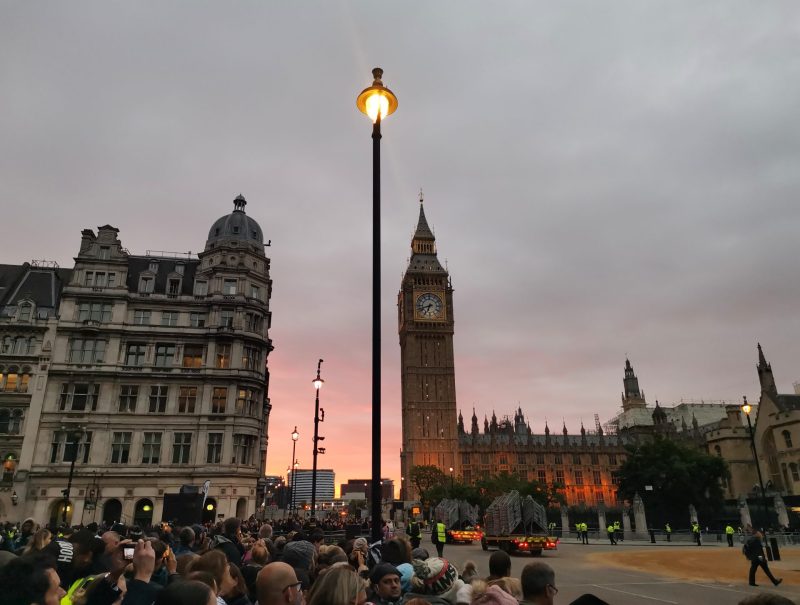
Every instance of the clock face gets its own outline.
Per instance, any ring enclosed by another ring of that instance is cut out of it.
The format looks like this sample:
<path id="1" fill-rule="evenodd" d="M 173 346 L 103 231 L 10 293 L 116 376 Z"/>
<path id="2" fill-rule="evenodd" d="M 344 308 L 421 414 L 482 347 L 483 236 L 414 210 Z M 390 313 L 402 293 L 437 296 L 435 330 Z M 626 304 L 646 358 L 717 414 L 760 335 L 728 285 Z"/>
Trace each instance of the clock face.
<path id="1" fill-rule="evenodd" d="M 443 316 L 443 304 L 442 300 L 438 295 L 431 293 L 424 293 L 417 298 L 415 308 L 417 317 L 430 320 L 439 318 Z"/>

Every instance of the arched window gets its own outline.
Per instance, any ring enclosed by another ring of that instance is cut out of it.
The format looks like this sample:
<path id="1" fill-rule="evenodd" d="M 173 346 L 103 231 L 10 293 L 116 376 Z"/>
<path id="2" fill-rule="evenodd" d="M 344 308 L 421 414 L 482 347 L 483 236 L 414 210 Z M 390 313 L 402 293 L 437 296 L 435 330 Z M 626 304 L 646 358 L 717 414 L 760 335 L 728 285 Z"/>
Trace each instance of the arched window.
<path id="1" fill-rule="evenodd" d="M 18 355 L 23 355 L 27 353 L 27 339 L 23 337 L 17 337 L 15 341 L 15 348 L 14 353 Z"/>
<path id="2" fill-rule="evenodd" d="M 793 447 L 792 442 L 791 435 L 790 431 L 786 430 L 785 429 L 782 433 L 783 438 L 785 442 L 785 445 L 787 449 L 791 449 Z"/>
<path id="3" fill-rule="evenodd" d="M 28 322 L 31 320 L 32 308 L 31 304 L 24 304 L 19 306 L 19 311 L 18 318 L 19 316 L 19 321 L 24 322 Z"/>
<path id="4" fill-rule="evenodd" d="M 716 445 L 715 447 L 714 445 L 714 450 L 717 456 L 722 456 L 721 449 L 722 448 L 718 445 Z"/>

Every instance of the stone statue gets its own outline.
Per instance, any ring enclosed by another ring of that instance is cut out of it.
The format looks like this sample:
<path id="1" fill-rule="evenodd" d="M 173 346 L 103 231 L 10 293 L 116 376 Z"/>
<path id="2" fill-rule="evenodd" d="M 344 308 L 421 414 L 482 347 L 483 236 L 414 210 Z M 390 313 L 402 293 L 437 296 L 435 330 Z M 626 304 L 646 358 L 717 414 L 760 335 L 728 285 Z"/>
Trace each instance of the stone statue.
<path id="1" fill-rule="evenodd" d="M 752 523 L 751 516 L 748 504 L 744 495 L 740 495 L 738 501 L 738 506 L 739 510 L 741 527 L 745 530 L 752 527 Z"/>

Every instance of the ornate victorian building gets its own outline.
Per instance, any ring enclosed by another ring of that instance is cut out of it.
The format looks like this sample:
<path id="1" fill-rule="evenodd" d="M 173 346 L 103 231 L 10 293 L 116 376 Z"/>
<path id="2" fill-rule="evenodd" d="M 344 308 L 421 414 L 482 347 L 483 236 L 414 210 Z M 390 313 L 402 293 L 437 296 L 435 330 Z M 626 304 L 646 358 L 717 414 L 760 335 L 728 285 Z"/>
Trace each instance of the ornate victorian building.
<path id="1" fill-rule="evenodd" d="M 273 348 L 269 337 L 271 288 L 270 267 L 260 226 L 245 213 L 246 199 L 238 196 L 232 212 L 213 223 L 200 255 L 157 253 L 135 256 L 123 247 L 116 228 L 108 226 L 84 230 L 74 269 L 62 285 L 51 337 L 38 334 L 34 341 L 53 345 L 29 366 L 47 372 L 46 381 L 36 382 L 34 399 L 41 394 L 38 406 L 32 402 L 13 485 L 19 497 L 19 516 L 60 522 L 64 516 L 73 523 L 105 520 L 144 524 L 161 520 L 165 495 L 178 493 L 183 485 L 199 486 L 210 479 L 207 517 L 232 516 L 244 517 L 255 512 L 257 480 L 264 475 L 269 411 L 267 356 Z M 69 483 L 69 499 L 63 496 Z"/>

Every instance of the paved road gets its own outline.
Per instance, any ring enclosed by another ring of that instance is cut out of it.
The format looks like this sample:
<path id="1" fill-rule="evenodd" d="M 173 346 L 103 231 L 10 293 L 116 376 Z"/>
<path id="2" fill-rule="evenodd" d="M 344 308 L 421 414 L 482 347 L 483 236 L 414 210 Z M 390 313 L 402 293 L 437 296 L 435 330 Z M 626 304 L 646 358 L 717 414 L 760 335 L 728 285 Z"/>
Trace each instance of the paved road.
<path id="1" fill-rule="evenodd" d="M 519 577 L 525 564 L 532 561 L 544 561 L 554 568 L 559 592 L 556 598 L 556 605 L 566 605 L 583 593 L 592 593 L 613 605 L 669 604 L 674 605 L 736 605 L 745 597 L 763 590 L 772 590 L 800 603 L 800 588 L 793 586 L 758 588 L 749 587 L 746 582 L 747 564 L 742 560 L 742 582 L 738 584 L 705 583 L 671 578 L 642 572 L 637 572 L 599 565 L 596 560 L 588 561 L 585 554 L 608 551 L 610 547 L 603 545 L 582 546 L 574 543 L 562 543 L 557 551 L 546 552 L 540 559 L 526 554 L 512 557 L 512 576 Z M 482 576 L 488 575 L 488 559 L 491 553 L 482 551 L 479 544 L 467 545 L 446 545 L 444 556 L 460 569 L 466 560 L 474 560 Z M 422 543 L 435 557 L 435 546 Z M 640 547 L 628 544 L 624 548 L 647 548 L 649 544 L 643 543 Z"/>

